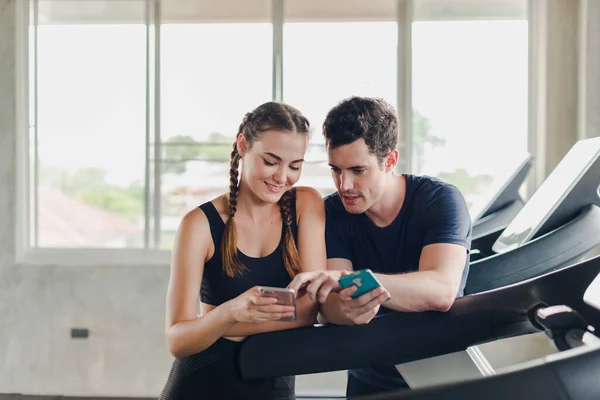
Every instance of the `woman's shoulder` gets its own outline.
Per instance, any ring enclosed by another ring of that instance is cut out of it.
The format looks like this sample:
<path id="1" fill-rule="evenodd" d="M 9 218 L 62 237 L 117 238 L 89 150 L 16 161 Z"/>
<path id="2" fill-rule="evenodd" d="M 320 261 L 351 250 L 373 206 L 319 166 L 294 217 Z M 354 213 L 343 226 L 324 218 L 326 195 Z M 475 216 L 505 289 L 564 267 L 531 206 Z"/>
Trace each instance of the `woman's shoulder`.
<path id="1" fill-rule="evenodd" d="M 180 223 L 179 228 L 179 235 L 190 235 L 197 236 L 201 235 L 205 232 L 210 233 L 210 224 L 207 215 L 203 209 L 199 207 L 191 210 L 184 215 Z"/>
<path id="2" fill-rule="evenodd" d="M 315 189 L 311 187 L 302 186 L 298 186 L 296 189 L 296 207 L 298 218 L 304 212 L 318 210 L 324 210 L 324 206 L 323 199 L 320 193 Z"/>
<path id="3" fill-rule="evenodd" d="M 228 218 L 228 210 L 229 206 L 228 201 L 228 194 L 223 194 L 215 198 L 202 204 L 198 208 L 210 214 L 208 217 L 210 222 L 211 217 L 218 214 L 221 219 L 226 222 Z"/>
<path id="4" fill-rule="evenodd" d="M 184 232 L 196 236 L 208 233 L 210 236 L 210 229 L 211 219 L 218 214 L 222 219 L 226 212 L 226 201 L 222 195 L 199 206 L 186 213 L 182 219 L 180 225 L 180 233 Z"/>

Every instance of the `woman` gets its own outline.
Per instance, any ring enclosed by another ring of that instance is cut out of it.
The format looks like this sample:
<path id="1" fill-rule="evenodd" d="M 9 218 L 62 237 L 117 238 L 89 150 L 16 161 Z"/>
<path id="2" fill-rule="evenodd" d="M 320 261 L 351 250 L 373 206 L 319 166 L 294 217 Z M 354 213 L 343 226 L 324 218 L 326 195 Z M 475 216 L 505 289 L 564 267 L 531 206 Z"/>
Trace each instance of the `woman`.
<path id="1" fill-rule="evenodd" d="M 325 215 L 322 198 L 316 190 L 304 187 L 291 188 L 299 179 L 308 138 L 309 122 L 297 109 L 281 103 L 268 102 L 244 116 L 231 154 L 230 191 L 188 213 L 182 220 L 173 250 L 166 308 L 166 334 L 169 350 L 176 358 L 160 399 L 294 399 L 294 376 L 249 381 L 241 380 L 236 369 L 236 353 L 241 341 L 249 335 L 310 325 L 316 320 L 317 306 L 307 295 L 297 298 L 297 322 L 277 321 L 294 315 L 294 307 L 275 304 L 276 299 L 258 295 L 257 286 L 286 287 L 299 272 L 326 269 L 324 234 Z M 199 294 L 201 313 L 197 317 Z M 241 174 L 237 169 L 242 162 Z"/>

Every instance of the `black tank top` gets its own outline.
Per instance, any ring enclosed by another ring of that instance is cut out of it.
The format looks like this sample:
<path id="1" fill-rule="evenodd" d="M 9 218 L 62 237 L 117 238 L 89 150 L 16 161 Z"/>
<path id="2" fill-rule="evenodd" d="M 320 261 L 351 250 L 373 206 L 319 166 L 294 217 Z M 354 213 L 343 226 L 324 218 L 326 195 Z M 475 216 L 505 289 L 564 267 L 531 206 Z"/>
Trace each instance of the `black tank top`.
<path id="1" fill-rule="evenodd" d="M 237 253 L 240 260 L 247 269 L 242 275 L 230 278 L 223 270 L 221 251 L 221 243 L 225 224 L 212 202 L 207 202 L 200 206 L 208 219 L 215 250 L 214 255 L 205 263 L 200 295 L 202 303 L 217 306 L 238 296 L 254 286 L 286 287 L 291 282 L 291 278 L 285 268 L 283 261 L 283 230 L 286 224 L 282 224 L 282 234 L 278 247 L 269 255 L 259 258 L 247 256 L 238 250 Z M 294 238 L 297 244 L 296 198 L 294 192 L 292 210 L 292 222 L 291 227 Z"/>

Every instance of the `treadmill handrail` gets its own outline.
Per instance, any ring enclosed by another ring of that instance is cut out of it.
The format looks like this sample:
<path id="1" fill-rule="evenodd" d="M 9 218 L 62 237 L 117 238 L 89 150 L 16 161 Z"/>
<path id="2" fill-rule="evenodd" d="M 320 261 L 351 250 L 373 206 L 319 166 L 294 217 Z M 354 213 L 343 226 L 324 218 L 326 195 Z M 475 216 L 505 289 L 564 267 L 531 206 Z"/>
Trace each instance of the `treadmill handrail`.
<path id="1" fill-rule="evenodd" d="M 261 334 L 249 337 L 242 343 L 239 355 L 239 367 L 242 377 L 248 379 L 282 375 L 295 375 L 348 369 L 373 365 L 394 365 L 464 350 L 468 347 L 494 340 L 539 331 L 529 319 L 529 311 L 540 305 L 551 305 L 566 304 L 577 310 L 592 324 L 600 326 L 600 313 L 585 304 L 582 299 L 588 286 L 600 272 L 600 256 L 527 281 L 476 295 L 470 295 L 458 299 L 447 313 L 437 312 L 409 313 L 394 312 L 375 318 L 368 325 L 339 326 L 333 325 L 295 329 Z M 556 290 L 564 284 L 566 290 Z"/>
<path id="2" fill-rule="evenodd" d="M 515 249 L 478 260 L 470 264 L 470 268 L 464 293 L 468 294 L 481 292 L 505 286 L 532 278 L 566 265 L 600 244 L 600 207 L 590 204 L 582 209 L 579 215 L 566 224 Z"/>

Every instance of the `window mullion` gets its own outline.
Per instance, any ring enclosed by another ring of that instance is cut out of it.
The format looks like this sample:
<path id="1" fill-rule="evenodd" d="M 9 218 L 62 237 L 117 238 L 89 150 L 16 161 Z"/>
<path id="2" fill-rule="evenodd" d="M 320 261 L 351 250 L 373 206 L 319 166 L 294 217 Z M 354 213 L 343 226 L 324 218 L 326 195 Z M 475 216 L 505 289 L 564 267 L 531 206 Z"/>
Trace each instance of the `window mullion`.
<path id="1" fill-rule="evenodd" d="M 413 144 L 412 113 L 413 115 L 412 98 L 412 54 L 411 50 L 412 44 L 413 1 L 414 0 L 397 0 L 397 31 L 398 35 L 397 56 L 397 102 L 400 131 L 398 149 L 400 152 L 400 159 L 397 165 L 397 171 L 403 173 L 410 173 L 413 169 L 412 162 Z"/>
<path id="2" fill-rule="evenodd" d="M 272 0 L 272 14 L 273 36 L 273 93 L 272 97 L 273 101 L 283 101 L 283 34 L 284 12 L 284 0 Z"/>
<path id="3" fill-rule="evenodd" d="M 34 246 L 35 248 L 39 247 L 39 166 L 39 162 L 38 111 L 39 102 L 38 99 L 38 39 L 39 17 L 39 0 L 34 0 L 33 6 L 34 38 L 34 83 L 34 136 L 33 140 L 34 148 L 34 177 L 33 175 L 34 183 L 33 187 L 34 193 Z"/>
<path id="4" fill-rule="evenodd" d="M 146 137 L 145 144 L 145 166 L 144 189 L 144 248 L 148 250 L 150 239 L 150 178 L 151 171 L 150 158 L 150 148 L 151 144 L 150 131 L 151 126 L 150 97 L 151 82 L 150 77 L 150 19 L 150 0 L 145 0 L 145 10 L 144 14 L 146 29 L 146 57 L 145 61 L 146 73 L 146 84 L 145 115 L 145 133 Z"/>
<path id="5" fill-rule="evenodd" d="M 155 144 L 154 151 L 154 160 L 155 158 L 154 170 L 154 248 L 160 248 L 161 236 L 161 163 L 162 158 L 161 153 L 161 80 L 160 63 L 161 65 L 160 48 L 161 38 L 160 34 L 161 20 L 161 8 L 160 0 L 153 0 L 154 4 L 154 12 L 153 19 L 155 31 L 154 38 L 154 140 Z"/>

